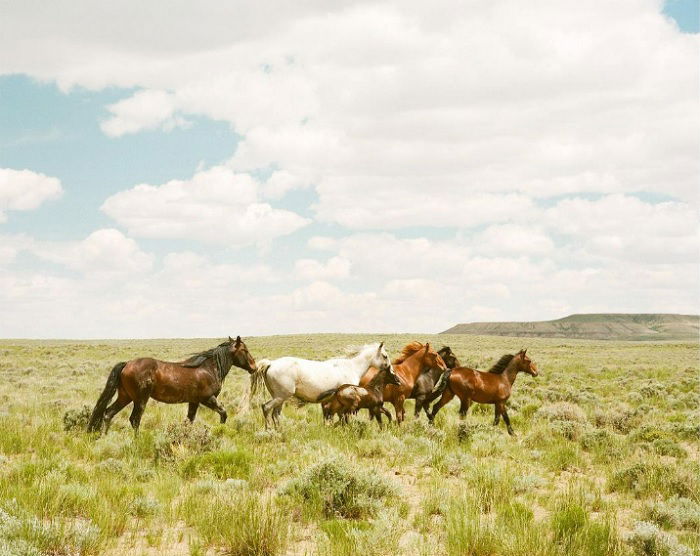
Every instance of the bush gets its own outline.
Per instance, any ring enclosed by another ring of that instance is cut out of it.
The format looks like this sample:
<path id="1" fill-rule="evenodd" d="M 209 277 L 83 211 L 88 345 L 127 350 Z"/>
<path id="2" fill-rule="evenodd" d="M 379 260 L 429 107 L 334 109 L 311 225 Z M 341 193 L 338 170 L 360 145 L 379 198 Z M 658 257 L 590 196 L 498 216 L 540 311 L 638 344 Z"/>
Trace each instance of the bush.
<path id="1" fill-rule="evenodd" d="M 566 402 L 556 402 L 558 403 L 544 405 L 535 413 L 536 417 L 540 417 L 552 421 L 559 421 L 585 423 L 586 421 L 586 416 L 583 410 L 578 406 L 572 403 Z"/>
<path id="2" fill-rule="evenodd" d="M 660 438 L 652 442 L 653 451 L 660 455 L 671 456 L 678 458 L 684 458 L 688 456 L 686 450 L 670 438 Z"/>
<path id="3" fill-rule="evenodd" d="M 689 499 L 676 496 L 664 501 L 660 501 L 645 505 L 643 513 L 644 519 L 657 524 L 665 528 L 698 530 L 700 527 L 700 504 Z"/>
<path id="4" fill-rule="evenodd" d="M 65 431 L 71 431 L 78 430 L 82 431 L 86 430 L 92 411 L 91 407 L 87 405 L 83 405 L 80 409 L 72 409 L 65 412 L 63 416 L 63 427 Z"/>
<path id="5" fill-rule="evenodd" d="M 388 497 L 395 495 L 396 489 L 378 474 L 357 469 L 342 461 L 333 459 L 315 465 L 302 475 L 288 484 L 283 492 L 299 497 L 312 507 L 327 517 L 338 517 L 356 519 L 376 516 L 379 502 Z"/>
<path id="6" fill-rule="evenodd" d="M 183 451 L 188 452 L 201 453 L 209 451 L 215 448 L 219 440 L 212 435 L 211 429 L 207 425 L 200 423 L 192 423 L 186 421 L 184 422 L 172 423 L 168 425 L 162 438 L 156 443 L 155 452 L 156 460 L 162 459 L 166 460 L 170 460 L 174 459 L 177 453 Z"/>
<path id="7" fill-rule="evenodd" d="M 651 523 L 645 522 L 638 522 L 630 533 L 626 536 L 626 541 L 631 547 L 635 554 L 642 556 L 692 556 L 692 551 L 687 547 L 679 543 L 676 537 L 672 535 L 659 530 L 657 526 Z"/>
<path id="8" fill-rule="evenodd" d="M 593 418 L 595 426 L 600 428 L 609 427 L 618 432 L 626 434 L 632 429 L 638 413 L 633 409 L 625 404 L 622 404 L 614 409 L 598 410 L 594 413 Z"/>
<path id="9" fill-rule="evenodd" d="M 211 452 L 194 456 L 189 459 L 182 465 L 181 470 L 184 477 L 189 478 L 195 477 L 204 474 L 209 474 L 219 479 L 236 478 L 247 478 L 250 473 L 252 459 L 252 455 L 247 451 L 243 450 L 237 450 L 233 451 L 223 451 Z"/>
<path id="10" fill-rule="evenodd" d="M 609 481 L 609 488 L 614 491 L 624 491 L 631 492 L 638 496 L 647 496 L 654 493 L 671 496 L 676 495 L 684 497 L 697 497 L 699 481 L 695 470 L 684 469 L 675 467 L 670 467 L 656 463 L 639 462 L 613 473 Z"/>

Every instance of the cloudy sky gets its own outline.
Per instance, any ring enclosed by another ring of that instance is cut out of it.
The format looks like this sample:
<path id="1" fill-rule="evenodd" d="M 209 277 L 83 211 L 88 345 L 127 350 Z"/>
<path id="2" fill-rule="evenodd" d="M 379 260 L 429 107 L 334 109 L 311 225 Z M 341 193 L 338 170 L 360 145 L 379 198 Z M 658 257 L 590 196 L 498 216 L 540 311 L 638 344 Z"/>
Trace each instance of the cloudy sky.
<path id="1" fill-rule="evenodd" d="M 698 17 L 696 0 L 456 1 L 144 2 L 44 1 L 1 1 L 0 36 L 0 337 L 161 337 L 247 335 L 327 331 L 394 331 L 435 332 L 464 321 L 550 319 L 576 312 L 700 312 L 698 209 L 699 193 Z"/>

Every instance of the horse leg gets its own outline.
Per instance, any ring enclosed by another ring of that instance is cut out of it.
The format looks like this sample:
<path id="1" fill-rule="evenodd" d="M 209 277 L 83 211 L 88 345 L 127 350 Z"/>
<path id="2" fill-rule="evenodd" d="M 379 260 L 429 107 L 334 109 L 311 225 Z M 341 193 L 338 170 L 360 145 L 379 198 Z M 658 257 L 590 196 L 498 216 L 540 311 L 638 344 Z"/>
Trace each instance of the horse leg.
<path id="1" fill-rule="evenodd" d="M 496 426 L 499 424 L 501 414 L 500 413 L 499 409 L 498 404 L 495 404 L 494 409 L 495 407 L 495 415 L 493 425 Z"/>
<path id="2" fill-rule="evenodd" d="M 393 418 L 388 410 L 382 406 L 379 409 L 380 413 L 384 414 L 390 422 L 391 422 Z"/>
<path id="3" fill-rule="evenodd" d="M 279 417 L 283 405 L 287 398 L 276 397 L 262 404 L 262 408 L 265 419 L 266 428 L 269 428 L 270 420 L 275 427 L 279 426 Z"/>
<path id="4" fill-rule="evenodd" d="M 508 430 L 509 435 L 514 436 L 515 434 L 510 422 L 510 420 L 507 412 L 504 405 L 502 412 L 502 415 L 507 427 L 507 432 Z"/>
<path id="5" fill-rule="evenodd" d="M 111 424 L 112 418 L 132 401 L 126 392 L 123 388 L 119 388 L 118 392 L 118 396 L 114 403 L 107 408 L 104 415 L 104 433 L 107 433 Z"/>
<path id="6" fill-rule="evenodd" d="M 449 387 L 445 389 L 440 400 L 433 406 L 429 419 L 432 422 L 438 412 L 441 408 L 452 400 L 455 395 Z"/>
<path id="7" fill-rule="evenodd" d="M 133 429 L 135 433 L 138 433 L 140 422 L 149 398 L 145 396 L 145 399 L 139 400 L 134 400 L 132 412 L 129 419 Z"/>
<path id="8" fill-rule="evenodd" d="M 212 396 L 205 401 L 201 404 L 217 412 L 220 416 L 220 421 L 222 424 L 226 422 L 227 418 L 227 413 L 223 407 L 218 402 L 215 396 Z"/>
<path id="9" fill-rule="evenodd" d="M 405 417 L 405 411 L 404 406 L 405 396 L 399 396 L 393 403 L 395 410 L 397 423 L 400 424 L 402 423 Z"/>
<path id="10" fill-rule="evenodd" d="M 194 403 L 190 403 L 188 404 L 188 408 L 187 419 L 192 423 L 195 419 L 196 414 L 198 409 L 199 403 L 195 402 Z"/>
<path id="11" fill-rule="evenodd" d="M 425 400 L 425 396 L 421 395 L 422 396 L 417 396 L 415 399 L 415 406 L 414 417 L 419 419 L 421 410 L 424 406 Z"/>
<path id="12" fill-rule="evenodd" d="M 459 414 L 461 419 L 464 419 L 466 416 L 471 404 L 471 399 L 468 399 L 464 400 L 460 399 L 460 407 Z"/>

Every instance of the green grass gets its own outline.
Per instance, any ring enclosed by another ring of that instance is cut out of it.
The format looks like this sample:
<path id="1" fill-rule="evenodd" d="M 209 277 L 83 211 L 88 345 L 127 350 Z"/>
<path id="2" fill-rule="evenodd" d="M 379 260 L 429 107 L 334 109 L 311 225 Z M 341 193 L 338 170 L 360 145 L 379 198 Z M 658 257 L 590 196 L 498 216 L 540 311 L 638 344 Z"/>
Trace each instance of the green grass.
<path id="1" fill-rule="evenodd" d="M 223 426 L 215 413 L 201 407 L 194 427 L 185 423 L 187 405 L 170 406 L 150 401 L 143 416 L 141 433 L 135 438 L 128 423 L 129 407 L 115 418 L 109 435 L 100 438 L 83 432 L 84 418 L 102 390 L 109 370 L 118 361 L 146 355 L 173 360 L 216 344 L 215 340 L 94 341 L 0 341 L 0 554 L 377 554 L 488 554 L 523 555 L 685 553 L 700 552 L 700 510 L 698 345 L 685 343 L 626 343 L 468 336 L 326 335 L 251 338 L 246 342 L 256 358 L 296 355 L 319 359 L 340 355 L 345 347 L 383 339 L 393 354 L 413 338 L 451 346 L 463 363 L 485 369 L 502 354 L 526 347 L 541 369 L 540 377 L 519 376 L 508 410 L 517 436 L 511 439 L 502 424 L 494 429 L 492 406 L 474 406 L 465 420 L 459 418 L 455 401 L 439 413 L 434 427 L 412 417 L 413 402 L 407 402 L 407 421 L 400 427 L 393 423 L 381 430 L 362 415 L 346 426 L 324 426 L 318 406 L 285 406 L 280 431 L 265 431 L 258 399 L 251 411 L 247 404 L 248 374 L 232 369 L 220 399 L 230 416 Z"/>

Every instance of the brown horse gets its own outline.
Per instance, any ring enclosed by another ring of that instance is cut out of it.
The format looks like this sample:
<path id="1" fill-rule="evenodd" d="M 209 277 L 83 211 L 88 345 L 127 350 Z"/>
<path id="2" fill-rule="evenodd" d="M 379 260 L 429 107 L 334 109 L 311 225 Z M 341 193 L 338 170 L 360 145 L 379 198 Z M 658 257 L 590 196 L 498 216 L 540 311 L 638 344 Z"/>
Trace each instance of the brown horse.
<path id="1" fill-rule="evenodd" d="M 221 422 L 226 422 L 227 413 L 217 400 L 224 380 L 233 365 L 253 373 L 256 369 L 256 363 L 239 335 L 236 340 L 230 339 L 216 347 L 194 355 L 182 362 L 167 362 L 149 358 L 141 358 L 119 363 L 112 369 L 103 392 L 97 402 L 88 425 L 88 431 L 99 431 L 104 420 L 106 434 L 114 416 L 131 402 L 134 404 L 130 418 L 131 426 L 137 431 L 149 397 L 164 403 L 188 403 L 189 407 L 187 416 L 190 421 L 194 420 L 199 403 L 219 413 Z M 107 407 L 115 392 L 119 393 L 116 401 Z"/>
<path id="2" fill-rule="evenodd" d="M 499 360 L 487 373 L 466 367 L 458 367 L 450 371 L 449 376 L 438 385 L 438 389 L 432 397 L 432 400 L 442 393 L 442 397 L 433 407 L 429 419 L 433 420 L 440 409 L 457 395 L 461 402 L 460 411 L 460 417 L 465 417 L 472 402 L 495 405 L 495 416 L 494 425 L 498 424 L 501 414 L 503 417 L 509 434 L 514 434 L 505 405 L 511 394 L 513 384 L 518 373 L 525 372 L 534 377 L 538 376 L 537 366 L 526 354 L 527 349 L 523 349 L 515 355 L 509 354 L 502 356 Z"/>
<path id="3" fill-rule="evenodd" d="M 429 409 L 430 402 L 436 398 L 431 396 L 436 385 L 445 372 L 438 367 L 434 367 L 427 370 L 420 375 L 416 381 L 411 397 L 415 399 L 415 410 L 414 417 L 419 417 L 421 409 L 425 412 L 426 417 L 430 418 Z M 438 355 L 443 359 L 448 371 L 454 368 L 460 366 L 460 364 L 450 347 L 444 346 L 438 351 Z"/>
<path id="4" fill-rule="evenodd" d="M 406 399 L 411 398 L 416 381 L 420 374 L 432 368 L 439 368 L 443 372 L 447 370 L 444 362 L 437 352 L 430 348 L 429 342 L 424 345 L 417 341 L 413 341 L 404 347 L 400 356 L 393 362 L 394 370 L 401 380 L 401 386 L 388 384 L 384 387 L 383 396 L 384 401 L 392 403 L 395 409 L 397 423 L 401 423 L 405 417 L 404 403 Z M 360 379 L 360 386 L 366 387 L 377 372 L 376 369 L 371 369 Z"/>

